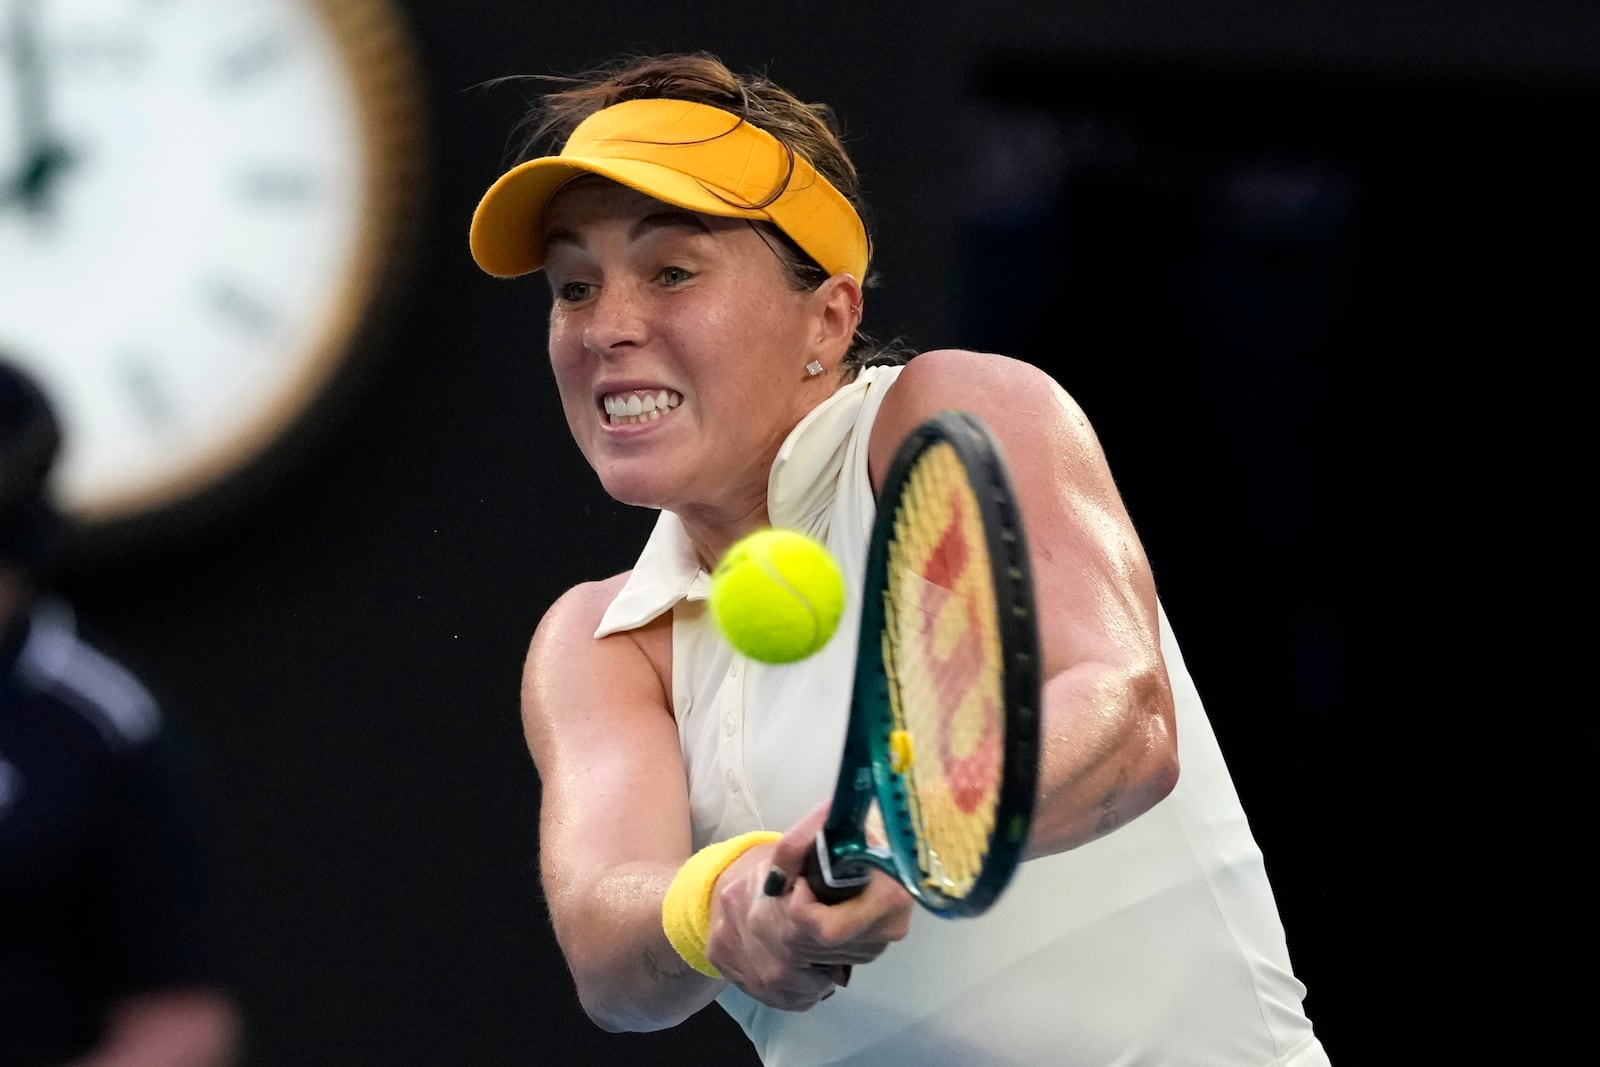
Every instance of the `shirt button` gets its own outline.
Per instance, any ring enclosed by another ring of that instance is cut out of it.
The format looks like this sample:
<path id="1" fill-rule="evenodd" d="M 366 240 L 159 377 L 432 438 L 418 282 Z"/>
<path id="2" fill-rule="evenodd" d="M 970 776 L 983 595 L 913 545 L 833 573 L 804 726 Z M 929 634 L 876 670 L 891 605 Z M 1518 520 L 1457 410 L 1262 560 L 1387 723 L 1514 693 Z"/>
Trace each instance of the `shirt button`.
<path id="1" fill-rule="evenodd" d="M 738 775 L 731 769 L 726 772 L 725 780 L 729 791 L 735 793 L 739 792 L 740 787 Z"/>
<path id="2" fill-rule="evenodd" d="M 724 730 L 726 736 L 731 737 L 736 733 L 736 721 L 733 715 L 730 714 L 725 717 Z"/>

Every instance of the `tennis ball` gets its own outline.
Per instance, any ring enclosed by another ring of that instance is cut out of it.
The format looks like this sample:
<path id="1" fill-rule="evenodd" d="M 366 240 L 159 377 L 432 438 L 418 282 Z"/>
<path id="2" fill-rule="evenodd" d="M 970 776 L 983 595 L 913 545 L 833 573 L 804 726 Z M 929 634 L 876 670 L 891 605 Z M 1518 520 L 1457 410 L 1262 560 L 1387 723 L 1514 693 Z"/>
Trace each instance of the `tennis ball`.
<path id="1" fill-rule="evenodd" d="M 820 651 L 835 632 L 843 609 L 845 589 L 839 566 L 825 546 L 808 536 L 792 530 L 764 529 L 742 538 L 727 550 L 712 573 L 709 602 L 712 617 L 725 639 L 744 656 L 766 663 L 791 663 Z"/>

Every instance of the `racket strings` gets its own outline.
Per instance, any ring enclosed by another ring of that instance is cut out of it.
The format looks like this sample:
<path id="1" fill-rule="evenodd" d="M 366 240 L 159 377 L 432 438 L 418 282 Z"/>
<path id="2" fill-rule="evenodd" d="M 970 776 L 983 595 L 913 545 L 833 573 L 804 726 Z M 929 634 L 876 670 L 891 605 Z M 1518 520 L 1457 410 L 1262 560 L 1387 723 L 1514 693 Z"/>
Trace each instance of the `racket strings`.
<path id="1" fill-rule="evenodd" d="M 960 458 L 948 443 L 929 448 L 912 471 L 895 515 L 893 539 L 889 547 L 889 586 L 885 596 L 884 663 L 890 679 L 891 712 L 899 746 L 909 753 L 902 775 L 920 870 L 927 886 L 953 898 L 968 894 L 982 871 L 995 823 L 1003 759 L 1001 639 L 994 609 L 995 597 L 979 505 Z"/>

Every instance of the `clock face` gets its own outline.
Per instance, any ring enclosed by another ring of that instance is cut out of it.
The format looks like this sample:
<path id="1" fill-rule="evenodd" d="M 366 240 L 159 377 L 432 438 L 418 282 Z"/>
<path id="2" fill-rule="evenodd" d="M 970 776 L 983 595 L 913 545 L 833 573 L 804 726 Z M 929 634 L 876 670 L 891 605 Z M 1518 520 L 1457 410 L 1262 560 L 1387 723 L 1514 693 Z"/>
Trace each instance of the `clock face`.
<path id="1" fill-rule="evenodd" d="M 66 436 L 55 489 L 64 510 L 88 524 L 156 511 L 202 492 L 253 461 L 289 428 L 333 378 L 390 263 L 406 182 L 417 170 L 416 115 L 395 110 L 408 101 L 407 53 L 394 12 L 375 0 L 8 0 L 0 22 L 0 353 L 32 371 L 55 399 Z"/>

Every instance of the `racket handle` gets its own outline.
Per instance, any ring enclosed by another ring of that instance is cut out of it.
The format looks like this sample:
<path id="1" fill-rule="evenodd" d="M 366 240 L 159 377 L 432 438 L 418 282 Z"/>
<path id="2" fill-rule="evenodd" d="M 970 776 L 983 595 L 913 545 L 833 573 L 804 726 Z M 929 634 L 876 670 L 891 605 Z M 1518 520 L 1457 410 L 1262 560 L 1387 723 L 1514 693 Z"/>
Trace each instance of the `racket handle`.
<path id="1" fill-rule="evenodd" d="M 835 863 L 824 832 L 818 832 L 814 849 L 807 853 L 803 873 L 814 896 L 825 904 L 836 904 L 860 895 L 870 880 L 870 866 L 861 863 L 842 865 Z"/>

